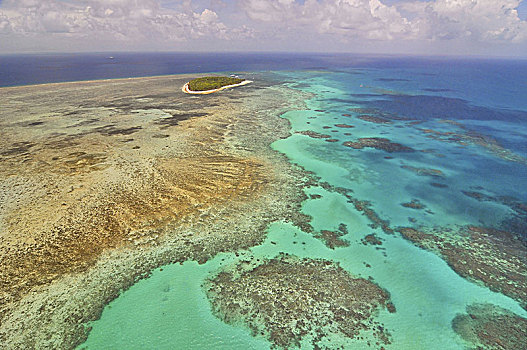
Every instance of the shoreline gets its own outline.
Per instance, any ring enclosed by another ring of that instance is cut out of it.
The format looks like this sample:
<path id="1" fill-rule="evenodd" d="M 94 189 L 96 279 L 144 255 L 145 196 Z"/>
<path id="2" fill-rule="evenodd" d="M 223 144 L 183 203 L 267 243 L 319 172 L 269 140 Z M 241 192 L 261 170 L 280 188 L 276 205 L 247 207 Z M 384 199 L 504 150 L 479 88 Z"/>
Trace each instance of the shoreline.
<path id="1" fill-rule="evenodd" d="M 246 85 L 253 82 L 254 81 L 249 80 L 245 80 L 237 84 L 234 84 L 221 87 L 217 89 L 201 91 L 193 91 L 189 89 L 189 82 L 185 83 L 182 89 L 183 92 L 189 94 L 209 94 L 220 91 L 225 89 Z"/>

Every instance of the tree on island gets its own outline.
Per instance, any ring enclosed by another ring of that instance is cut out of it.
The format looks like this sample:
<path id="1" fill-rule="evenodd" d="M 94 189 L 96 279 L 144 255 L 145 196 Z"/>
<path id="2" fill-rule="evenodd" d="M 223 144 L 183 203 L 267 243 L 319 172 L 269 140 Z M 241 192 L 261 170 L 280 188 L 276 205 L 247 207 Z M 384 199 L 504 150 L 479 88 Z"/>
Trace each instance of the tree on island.
<path id="1" fill-rule="evenodd" d="M 229 77 L 207 76 L 209 77 L 203 77 L 194 79 L 189 82 L 188 85 L 189 90 L 194 91 L 205 91 L 218 89 L 225 86 L 233 85 L 238 84 L 244 81 L 244 79 Z"/>

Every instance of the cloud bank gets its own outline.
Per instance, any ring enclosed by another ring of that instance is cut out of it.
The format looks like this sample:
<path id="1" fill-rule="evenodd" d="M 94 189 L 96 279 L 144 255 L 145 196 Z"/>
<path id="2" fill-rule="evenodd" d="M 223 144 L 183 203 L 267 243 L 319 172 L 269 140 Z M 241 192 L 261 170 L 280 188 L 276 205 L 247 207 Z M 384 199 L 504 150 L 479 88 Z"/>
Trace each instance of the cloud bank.
<path id="1" fill-rule="evenodd" d="M 213 48 L 259 50 L 261 42 L 265 49 L 281 50 L 319 47 L 327 49 L 350 42 L 387 48 L 435 45 L 441 46 L 449 42 L 468 43 L 472 46 L 499 45 L 513 48 L 518 45 L 527 48 L 527 21 L 521 20 L 516 9 L 520 6 L 521 0 L 307 0 L 236 0 L 232 2 L 217 0 L 209 1 L 207 7 L 201 6 L 202 0 L 165 1 L 155 0 L 5 0 L 0 3 L 0 52 L 16 51 L 18 43 L 27 48 L 42 41 L 54 51 L 68 51 L 68 45 L 84 43 L 89 50 L 104 49 L 113 44 L 122 49 L 153 48 L 169 50 L 185 49 L 191 46 L 197 49 L 207 49 L 207 44 L 214 43 Z"/>
<path id="2" fill-rule="evenodd" d="M 219 20 L 218 15 L 208 8 L 198 12 L 192 10 L 191 2 L 181 2 L 177 10 L 160 7 L 160 2 L 156 0 L 83 0 L 79 1 L 41 0 L 5 0 L 0 9 L 0 33 L 27 37 L 44 35 L 58 37 L 97 40 L 108 40 L 136 42 L 147 41 L 165 42 L 166 43 L 187 41 L 205 37 L 229 40 L 238 39 L 251 34 L 249 28 L 239 27 L 229 28 Z"/>
<path id="3" fill-rule="evenodd" d="M 468 38 L 479 41 L 505 41 L 518 42 L 527 39 L 527 22 L 520 20 L 515 9 L 520 5 L 520 0 L 438 0 L 426 2 L 418 1 L 402 1 L 391 6 L 386 5 L 379 0 L 307 0 L 303 3 L 292 0 L 241 0 L 240 4 L 250 18 L 257 21 L 270 22 L 286 30 L 294 30 L 300 28 L 304 30 L 338 35 L 344 38 L 359 38 L 379 40 L 392 40 L 396 39 L 411 40 L 446 40 L 462 38 Z"/>

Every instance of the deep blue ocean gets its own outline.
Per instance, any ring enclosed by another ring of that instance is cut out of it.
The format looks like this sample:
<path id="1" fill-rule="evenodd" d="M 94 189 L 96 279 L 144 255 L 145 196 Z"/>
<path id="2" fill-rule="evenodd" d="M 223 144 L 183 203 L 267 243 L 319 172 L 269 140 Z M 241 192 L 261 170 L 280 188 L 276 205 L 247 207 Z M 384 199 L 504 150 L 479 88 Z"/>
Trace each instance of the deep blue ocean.
<path id="1" fill-rule="evenodd" d="M 320 69 L 357 68 L 400 69 L 414 68 L 436 69 L 440 72 L 453 72 L 459 69 L 467 71 L 469 79 L 476 79 L 476 83 L 485 79 L 486 75 L 490 73 L 492 77 L 501 76 L 503 83 L 519 81 L 525 85 L 527 78 L 527 60 L 468 59 L 462 58 L 428 58 L 393 56 L 337 54 L 265 53 L 98 53 L 84 54 L 0 55 L 0 86 L 10 86 L 74 81 L 164 75 L 172 74 L 235 71 L 314 70 Z M 507 89 L 501 96 L 508 95 L 511 89 Z M 512 95 L 509 100 L 513 100 L 516 96 Z M 441 84 L 441 80 L 435 83 Z"/>
<path id="2" fill-rule="evenodd" d="M 364 202 L 393 228 L 407 227 L 438 232 L 455 232 L 469 225 L 506 231 L 523 238 L 527 237 L 527 82 L 527 60 L 516 60 L 371 56 L 338 54 L 113 54 L 22 56 L 0 56 L 0 87 L 70 81 L 208 72 L 244 73 L 311 94 L 304 110 L 291 110 L 281 116 L 291 122 L 291 137 L 274 142 L 272 147 L 287 156 L 290 161 L 312 172 L 328 185 L 305 188 L 307 198 L 302 210 L 312 217 L 314 230 L 337 230 L 340 224 L 346 224 L 349 232 L 344 237 L 351 246 L 330 249 L 310 234 L 281 221 L 268 227 L 268 237 L 262 245 L 250 249 L 247 254 L 268 259 L 284 251 L 302 257 L 332 259 L 355 275 L 371 278 L 390 293 L 398 313 L 381 312 L 379 318 L 391 332 L 393 341 L 389 349 L 463 349 L 465 344 L 452 329 L 452 320 L 472 304 L 493 304 L 525 317 L 527 313 L 515 299 L 461 277 L 438 254 L 421 249 L 397 235 L 390 235 L 372 224 L 342 192 L 327 190 L 332 187 L 348 189 L 355 200 Z M 242 259 L 231 253 L 223 253 L 203 265 L 192 262 L 165 267 L 135 285 L 110 304 L 100 319 L 92 324 L 93 330 L 84 346 L 89 349 L 183 348 L 192 349 L 269 349 L 270 343 L 262 337 L 252 337 L 246 328 L 224 324 L 215 318 L 201 286 L 202 281 L 224 264 Z M 375 234 L 383 241 L 382 248 L 361 244 L 365 234 Z M 345 348 L 368 349 L 364 342 L 335 339 Z"/>
<path id="3" fill-rule="evenodd" d="M 87 80 L 136 77 L 189 73 L 197 73 L 231 71 L 262 71 L 292 69 L 309 69 L 328 68 L 332 66 L 331 62 L 335 62 L 337 66 L 350 59 L 337 56 L 319 54 L 315 55 L 286 54 L 244 53 L 229 54 L 225 53 L 99 53 L 92 54 L 30 55 L 16 55 L 0 56 L 0 86 L 9 86 Z"/>

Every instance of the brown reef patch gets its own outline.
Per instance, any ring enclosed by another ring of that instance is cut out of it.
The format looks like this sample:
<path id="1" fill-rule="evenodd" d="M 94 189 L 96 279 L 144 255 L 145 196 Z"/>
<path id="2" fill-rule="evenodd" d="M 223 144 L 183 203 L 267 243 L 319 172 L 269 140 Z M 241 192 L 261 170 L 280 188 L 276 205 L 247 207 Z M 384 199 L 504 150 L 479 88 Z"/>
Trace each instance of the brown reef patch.
<path id="1" fill-rule="evenodd" d="M 507 310 L 491 304 L 475 304 L 467 306 L 466 314 L 458 314 L 452 321 L 452 327 L 456 333 L 460 335 L 468 344 L 468 348 L 475 349 L 502 350 L 512 350 L 527 349 L 527 319 L 519 316 Z"/>
<path id="2" fill-rule="evenodd" d="M 331 136 L 326 134 L 323 134 L 312 131 L 307 130 L 305 131 L 299 131 L 296 133 L 300 134 L 313 138 L 317 139 L 330 138 L 331 138 Z"/>
<path id="3" fill-rule="evenodd" d="M 288 348 L 300 345 L 300 341 L 309 339 L 314 348 L 326 348 L 322 342 L 327 335 L 336 334 L 356 340 L 365 331 L 371 331 L 377 342 L 390 345 L 390 335 L 384 327 L 373 319 L 380 308 L 385 308 L 390 301 L 388 293 L 369 280 L 355 277 L 344 270 L 336 263 L 324 260 L 302 259 L 284 254 L 273 259 L 258 263 L 253 261 L 243 262 L 222 271 L 208 280 L 205 286 L 215 314 L 225 322 L 231 324 L 242 324 L 250 328 L 254 335 L 261 335 L 268 339 L 275 347 Z"/>
<path id="4" fill-rule="evenodd" d="M 362 239 L 361 240 L 362 244 L 365 245 L 371 245 L 378 246 L 382 245 L 382 241 L 374 234 L 368 234 Z"/>
<path id="5" fill-rule="evenodd" d="M 341 223 L 337 230 L 322 230 L 318 233 L 313 235 L 314 237 L 322 240 L 326 246 L 331 249 L 335 249 L 337 247 L 346 247 L 350 245 L 349 242 L 341 238 L 344 235 L 348 234 L 348 230 L 345 224 Z"/>
<path id="6" fill-rule="evenodd" d="M 454 230 L 446 228 L 429 229 L 399 228 L 398 230 L 404 238 L 408 239 L 421 248 L 435 252 L 439 255 L 461 276 L 470 280 L 484 284 L 492 290 L 502 293 L 519 301 L 523 307 L 527 308 L 527 242 L 522 238 L 509 232 L 484 227 L 470 226 L 463 226 Z"/>
<path id="7" fill-rule="evenodd" d="M 400 204 L 404 207 L 418 210 L 425 209 L 426 207 L 425 205 L 421 203 L 418 199 L 413 199 L 409 202 L 403 203 Z"/>
<path id="8" fill-rule="evenodd" d="M 373 148 L 385 151 L 390 153 L 395 152 L 411 152 L 415 151 L 411 148 L 398 143 L 391 142 L 389 139 L 376 137 L 369 138 L 359 138 L 356 142 L 348 141 L 343 143 L 344 146 L 356 149 Z"/>
<path id="9" fill-rule="evenodd" d="M 376 228 L 381 227 L 384 232 L 388 234 L 392 234 L 394 233 L 393 229 L 389 227 L 389 221 L 381 219 L 377 213 L 370 207 L 371 203 L 368 201 L 363 201 L 356 199 L 352 199 L 351 201 L 354 205 L 357 210 L 364 213 L 368 219 L 372 222 L 370 225 L 372 228 Z"/>
<path id="10" fill-rule="evenodd" d="M 354 128 L 355 126 L 347 124 L 335 124 L 335 127 L 342 128 Z"/>

